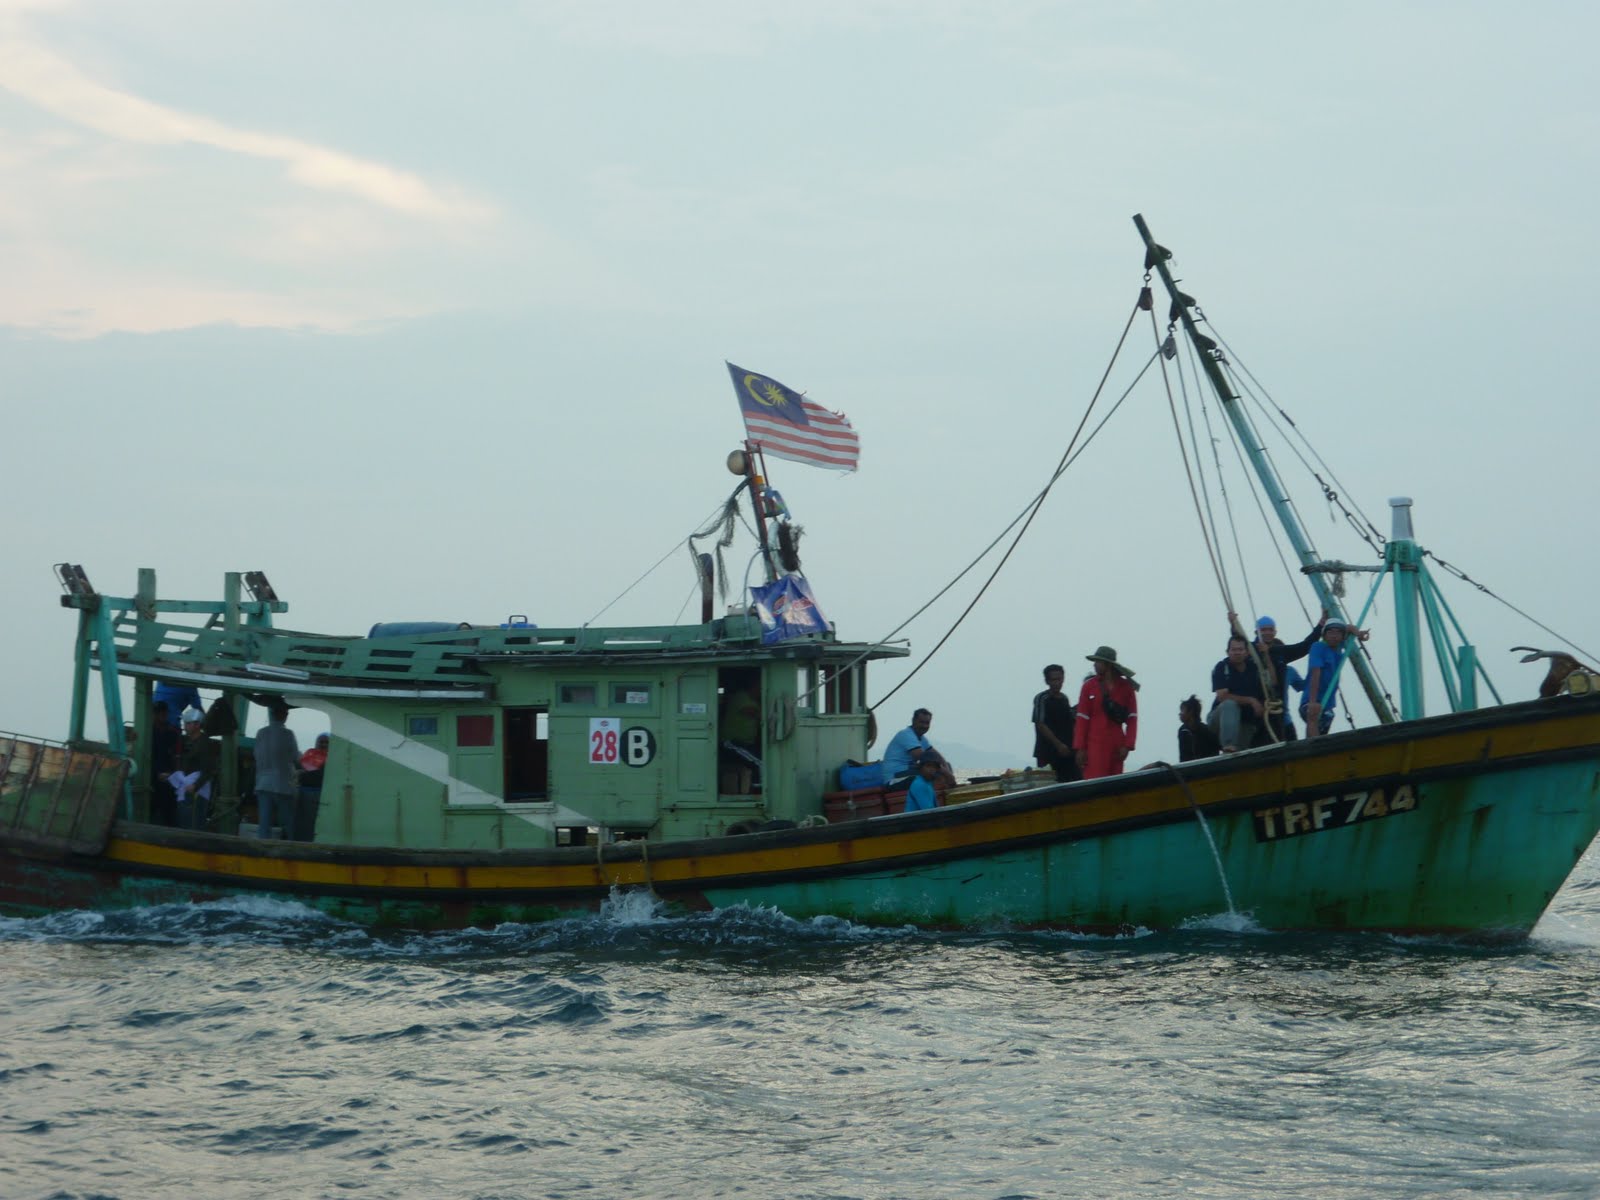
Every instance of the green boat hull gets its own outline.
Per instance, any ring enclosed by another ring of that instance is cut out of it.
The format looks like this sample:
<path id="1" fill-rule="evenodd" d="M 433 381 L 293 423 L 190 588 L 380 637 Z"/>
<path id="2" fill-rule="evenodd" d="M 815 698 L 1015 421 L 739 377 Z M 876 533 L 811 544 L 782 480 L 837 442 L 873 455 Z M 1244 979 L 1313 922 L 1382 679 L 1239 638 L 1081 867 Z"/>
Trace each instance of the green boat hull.
<path id="1" fill-rule="evenodd" d="M 1416 809 L 1389 820 L 1368 820 L 1263 845 L 1251 813 L 1234 813 L 1152 827 L 914 868 L 777 885 L 705 890 L 711 903 L 771 906 L 796 917 L 832 915 L 863 923 L 954 927 L 1039 926 L 1108 931 L 1169 928 L 1234 912 L 1262 927 L 1278 930 L 1379 930 L 1397 932 L 1520 934 L 1531 930 L 1600 828 L 1600 774 L 1590 762 L 1524 768 L 1511 775 L 1426 783 Z"/>
<path id="2" fill-rule="evenodd" d="M 422 929 L 542 921 L 596 910 L 621 891 L 644 889 L 678 912 L 743 905 L 773 908 L 796 918 L 832 916 L 862 923 L 975 928 L 1038 927 L 1100 931 L 1171 928 L 1233 912 L 1267 929 L 1462 934 L 1494 938 L 1528 933 L 1600 829 L 1600 697 L 1520 705 L 1387 727 L 1177 767 L 1161 764 L 1115 779 L 1060 785 L 925 812 L 695 841 L 617 844 L 538 851 L 421 851 L 263 841 L 108 822 L 99 846 L 91 835 L 98 802 L 85 804 L 83 821 L 62 823 L 57 802 L 50 829 L 30 837 L 28 812 L 13 810 L 0 859 L 0 904 L 13 912 L 119 908 L 253 896 L 289 900 L 359 923 Z"/>

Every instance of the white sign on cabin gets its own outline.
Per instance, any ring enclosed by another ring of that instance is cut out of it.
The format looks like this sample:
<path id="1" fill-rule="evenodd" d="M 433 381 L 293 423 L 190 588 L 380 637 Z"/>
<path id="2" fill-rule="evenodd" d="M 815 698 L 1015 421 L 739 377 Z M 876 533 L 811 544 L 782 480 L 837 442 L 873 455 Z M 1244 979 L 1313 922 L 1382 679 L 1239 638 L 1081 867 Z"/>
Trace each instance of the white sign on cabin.
<path id="1" fill-rule="evenodd" d="M 590 725 L 588 762 L 595 765 L 616 765 L 619 761 L 619 745 L 621 728 L 619 719 L 607 717 L 591 718 Z"/>

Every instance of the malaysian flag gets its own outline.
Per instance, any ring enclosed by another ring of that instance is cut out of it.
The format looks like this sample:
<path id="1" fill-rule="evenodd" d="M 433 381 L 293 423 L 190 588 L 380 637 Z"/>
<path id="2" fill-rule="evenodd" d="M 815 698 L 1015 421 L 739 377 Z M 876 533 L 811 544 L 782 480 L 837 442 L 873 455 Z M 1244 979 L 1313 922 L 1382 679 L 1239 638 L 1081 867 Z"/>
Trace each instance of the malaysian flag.
<path id="1" fill-rule="evenodd" d="M 847 471 L 855 471 L 859 460 L 859 439 L 846 417 L 817 405 L 772 379 L 727 363 L 736 389 L 749 440 L 769 456 Z"/>

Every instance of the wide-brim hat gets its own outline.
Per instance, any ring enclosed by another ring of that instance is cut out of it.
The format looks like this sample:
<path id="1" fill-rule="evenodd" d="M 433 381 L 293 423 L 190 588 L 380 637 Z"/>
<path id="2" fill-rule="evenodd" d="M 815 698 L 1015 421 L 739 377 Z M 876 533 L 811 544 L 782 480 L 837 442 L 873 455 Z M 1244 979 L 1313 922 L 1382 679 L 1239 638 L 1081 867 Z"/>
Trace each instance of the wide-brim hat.
<path id="1" fill-rule="evenodd" d="M 1086 656 L 1087 661 L 1105 663 L 1121 674 L 1130 678 L 1136 674 L 1133 670 L 1118 662 L 1115 649 L 1108 646 L 1100 646 L 1093 654 Z"/>

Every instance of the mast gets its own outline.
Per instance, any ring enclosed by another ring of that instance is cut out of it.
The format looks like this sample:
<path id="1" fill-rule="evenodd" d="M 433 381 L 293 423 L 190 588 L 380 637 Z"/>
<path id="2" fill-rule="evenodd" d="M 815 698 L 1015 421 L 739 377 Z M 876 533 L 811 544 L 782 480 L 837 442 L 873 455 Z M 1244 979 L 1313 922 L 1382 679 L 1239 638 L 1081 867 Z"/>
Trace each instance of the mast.
<path id="1" fill-rule="evenodd" d="M 1312 567 L 1320 561 L 1296 515 L 1284 489 L 1220 368 L 1220 350 L 1212 340 L 1199 332 L 1191 310 L 1196 300 L 1180 291 L 1167 265 L 1172 253 L 1155 242 L 1141 214 L 1136 214 L 1133 219 L 1146 245 L 1146 280 L 1151 269 L 1158 273 L 1171 298 L 1168 332 L 1181 321 L 1224 411 L 1233 427 L 1304 569 Z M 1368 699 L 1381 722 L 1390 724 L 1397 719 L 1364 652 L 1352 651 L 1348 661 L 1357 674 Z M 1308 577 L 1325 611 L 1344 619 L 1343 611 L 1321 574 L 1308 571 Z"/>

